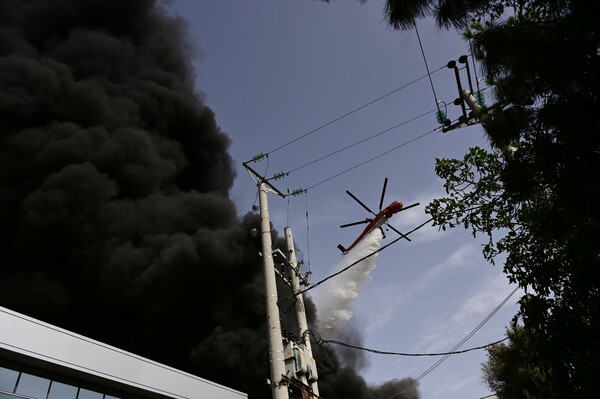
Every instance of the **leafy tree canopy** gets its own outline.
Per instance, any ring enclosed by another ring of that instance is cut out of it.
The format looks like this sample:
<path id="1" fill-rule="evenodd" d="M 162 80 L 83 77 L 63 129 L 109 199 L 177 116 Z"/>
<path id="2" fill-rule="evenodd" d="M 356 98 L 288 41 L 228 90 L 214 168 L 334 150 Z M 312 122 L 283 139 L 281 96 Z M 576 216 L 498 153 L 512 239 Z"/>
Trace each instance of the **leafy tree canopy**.
<path id="1" fill-rule="evenodd" d="M 598 110 L 600 43 L 597 20 L 597 3 L 577 1 L 521 2 L 521 12 L 507 19 L 474 26 L 466 35 L 473 40 L 475 51 L 495 92 L 497 103 L 480 118 L 493 146 L 502 150 L 517 142 L 517 151 L 501 154 L 472 149 L 463 160 L 439 160 L 436 171 L 446 182 L 447 198 L 434 201 L 428 209 L 441 227 L 462 225 L 477 233 L 487 234 L 491 241 L 484 247 L 484 256 L 491 261 L 500 253 L 508 255 L 503 268 L 510 280 L 525 288 L 526 294 L 521 300 L 520 315 L 538 353 L 537 363 L 547 370 L 553 370 L 555 393 L 564 397 L 588 397 L 593 391 L 595 376 L 599 375 L 600 364 L 594 354 L 599 347 L 600 327 L 598 315 L 600 310 L 600 247 L 598 240 L 600 233 L 600 126 L 593 110 Z"/>
<path id="2" fill-rule="evenodd" d="M 552 370 L 553 397 L 591 397 L 600 365 L 594 353 L 599 349 L 600 326 L 598 317 L 600 309 L 600 246 L 597 241 L 600 236 L 600 127 L 594 111 L 600 109 L 598 102 L 600 39 L 597 24 L 597 3 L 574 1 L 521 2 L 520 12 L 504 20 L 475 25 L 466 35 L 473 40 L 476 53 L 495 92 L 497 104 L 479 117 L 494 148 L 505 149 L 504 155 L 472 148 L 463 160 L 438 160 L 437 172 L 446 182 L 447 198 L 434 201 L 428 208 L 438 225 L 445 227 L 461 225 L 472 230 L 473 234 L 484 233 L 491 239 L 484 248 L 484 256 L 491 261 L 501 252 L 508 255 L 503 268 L 510 280 L 519 284 L 527 292 L 520 302 L 520 314 L 537 355 L 534 363 L 543 370 Z M 518 149 L 514 152 L 506 150 L 512 143 Z"/>
<path id="3" fill-rule="evenodd" d="M 544 370 L 535 365 L 535 354 L 531 350 L 530 338 L 521 326 L 515 324 L 506 330 L 510 340 L 508 344 L 501 343 L 488 348 L 488 361 L 482 365 L 483 379 L 492 390 L 497 393 L 499 399 L 545 399 L 553 396 L 551 371 Z"/>
<path id="4" fill-rule="evenodd" d="M 594 397 L 595 379 L 600 373 L 600 361 L 597 356 L 600 336 L 600 158 L 599 88 L 600 64 L 599 2 L 582 0 L 386 0 L 385 11 L 388 21 L 394 28 L 410 29 L 418 18 L 433 16 L 441 27 L 458 27 L 473 44 L 474 52 L 495 95 L 495 104 L 478 116 L 495 151 L 472 148 L 463 160 L 437 160 L 436 172 L 444 180 L 448 197 L 436 200 L 426 208 L 441 229 L 463 226 L 490 239 L 482 252 L 492 262 L 500 253 L 505 254 L 504 272 L 525 290 L 519 313 L 529 340 L 531 366 L 552 374 L 550 397 Z"/>

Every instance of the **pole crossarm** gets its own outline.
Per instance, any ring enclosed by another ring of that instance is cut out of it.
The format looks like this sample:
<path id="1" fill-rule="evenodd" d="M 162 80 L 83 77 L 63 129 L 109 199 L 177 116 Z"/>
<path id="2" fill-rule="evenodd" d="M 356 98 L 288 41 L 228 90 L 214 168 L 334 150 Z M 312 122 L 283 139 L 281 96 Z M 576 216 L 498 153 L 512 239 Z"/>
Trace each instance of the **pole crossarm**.
<path id="1" fill-rule="evenodd" d="M 471 126 L 480 123 L 479 121 L 472 121 L 475 119 L 480 116 L 478 115 L 471 115 L 464 119 L 458 121 L 448 126 L 443 127 L 442 130 L 443 133 L 463 127 Z"/>
<path id="2" fill-rule="evenodd" d="M 471 115 L 464 119 L 459 120 L 451 125 L 442 127 L 442 134 L 452 130 L 464 127 L 470 126 L 484 122 L 488 114 L 489 116 L 489 111 L 496 107 L 503 109 L 509 104 L 507 101 L 502 101 L 490 106 L 482 107 L 480 111 Z"/>
<path id="3" fill-rule="evenodd" d="M 263 183 L 267 185 L 273 192 L 283 198 L 287 197 L 279 190 L 274 186 L 264 177 L 257 172 L 252 168 L 249 166 L 247 162 L 242 162 L 243 165 L 250 174 L 254 176 L 258 179 L 257 184 Z"/>

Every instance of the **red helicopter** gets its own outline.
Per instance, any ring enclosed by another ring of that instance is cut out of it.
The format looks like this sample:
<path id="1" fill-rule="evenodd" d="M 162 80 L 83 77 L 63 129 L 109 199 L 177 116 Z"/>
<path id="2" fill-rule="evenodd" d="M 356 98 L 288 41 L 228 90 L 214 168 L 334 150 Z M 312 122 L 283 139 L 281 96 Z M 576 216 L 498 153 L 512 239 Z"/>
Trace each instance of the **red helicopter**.
<path id="1" fill-rule="evenodd" d="M 351 250 L 372 231 L 379 227 L 385 239 L 385 233 L 382 226 L 385 224 L 387 227 L 393 230 L 406 240 L 411 241 L 408 237 L 389 224 L 388 221 L 393 215 L 399 212 L 413 207 L 419 205 L 419 203 L 412 204 L 408 206 L 404 207 L 401 201 L 395 201 L 382 210 L 382 207 L 387 186 L 388 178 L 385 178 L 384 184 L 380 201 L 378 214 L 374 212 L 349 191 L 345 191 L 349 195 L 364 208 L 375 216 L 374 218 L 367 218 L 362 221 L 347 224 L 339 226 L 342 228 L 360 224 L 368 223 L 368 224 L 359 236 L 349 247 L 345 248 L 341 244 L 337 247 L 345 254 Z"/>

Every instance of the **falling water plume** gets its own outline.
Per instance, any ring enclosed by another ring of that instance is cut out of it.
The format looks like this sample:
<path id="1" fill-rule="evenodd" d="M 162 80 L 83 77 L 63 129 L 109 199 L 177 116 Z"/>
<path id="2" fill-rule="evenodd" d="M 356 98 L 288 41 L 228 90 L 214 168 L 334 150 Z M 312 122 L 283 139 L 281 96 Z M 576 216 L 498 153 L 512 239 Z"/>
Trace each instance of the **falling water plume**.
<path id="1" fill-rule="evenodd" d="M 352 318 L 352 306 L 364 284 L 371 279 L 370 273 L 376 266 L 375 262 L 377 254 L 363 260 L 334 279 L 330 280 L 315 296 L 315 301 L 318 306 L 318 324 L 319 330 L 323 337 L 332 339 L 338 337 L 341 323 L 348 321 Z M 380 230 L 376 229 L 367 236 L 351 251 L 345 255 L 331 272 L 336 272 L 345 268 L 377 250 L 380 246 L 382 235 Z"/>

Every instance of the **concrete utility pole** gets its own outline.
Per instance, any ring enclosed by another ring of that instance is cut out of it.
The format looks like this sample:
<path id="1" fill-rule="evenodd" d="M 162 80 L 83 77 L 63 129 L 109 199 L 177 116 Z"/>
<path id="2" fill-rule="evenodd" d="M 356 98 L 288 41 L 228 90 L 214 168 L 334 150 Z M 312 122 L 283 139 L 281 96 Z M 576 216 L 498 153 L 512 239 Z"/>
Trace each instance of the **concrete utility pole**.
<path id="1" fill-rule="evenodd" d="M 261 224 L 261 229 L 262 249 L 265 289 L 265 294 L 267 313 L 267 322 L 269 341 L 271 380 L 272 395 L 273 399 L 289 399 L 289 397 L 287 385 L 282 383 L 282 376 L 286 375 L 280 317 L 279 319 L 279 310 L 277 302 L 278 298 L 274 265 L 272 253 L 272 241 L 268 209 L 267 192 L 267 185 L 263 180 L 260 184 L 259 193 Z"/>
<path id="2" fill-rule="evenodd" d="M 295 307 L 299 331 L 298 330 L 299 335 L 302 339 L 310 357 L 312 358 L 312 350 L 309 335 L 304 333 L 308 330 L 308 325 L 306 317 L 303 295 L 297 295 L 301 290 L 298 272 L 297 262 L 291 227 L 286 227 L 284 228 L 288 253 L 288 262 L 290 266 L 290 279 L 293 292 L 296 297 Z M 313 381 L 310 385 L 313 393 L 318 396 L 319 394 L 317 381 Z"/>

